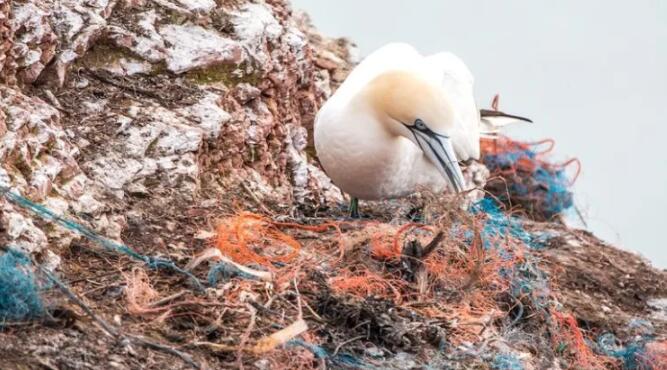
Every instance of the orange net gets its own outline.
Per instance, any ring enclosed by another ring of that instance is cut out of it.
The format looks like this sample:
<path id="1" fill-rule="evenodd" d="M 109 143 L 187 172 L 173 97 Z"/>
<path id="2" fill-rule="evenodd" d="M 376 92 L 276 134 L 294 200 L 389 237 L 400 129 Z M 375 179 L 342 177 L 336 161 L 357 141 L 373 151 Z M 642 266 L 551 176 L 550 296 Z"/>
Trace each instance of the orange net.
<path id="1" fill-rule="evenodd" d="M 343 269 L 338 271 L 337 275 L 328 281 L 334 291 L 338 293 L 346 293 L 361 298 L 365 298 L 370 296 L 383 297 L 391 297 L 395 303 L 399 304 L 403 301 L 401 289 L 405 287 L 405 282 L 395 278 L 389 278 L 378 273 L 369 270 L 365 270 L 360 272 L 353 272 L 347 269 Z"/>
<path id="2" fill-rule="evenodd" d="M 555 331 L 552 337 L 556 352 L 570 359 L 570 368 L 575 369 L 606 369 L 612 361 L 602 356 L 596 356 L 586 342 L 584 336 L 578 325 L 575 317 L 570 314 L 565 314 L 554 310 L 550 313 L 555 322 Z"/>
<path id="3" fill-rule="evenodd" d="M 238 264 L 256 264 L 275 272 L 277 286 L 288 286 L 295 277 L 301 281 L 301 272 L 310 261 L 320 264 L 318 271 L 324 275 L 326 283 L 334 294 L 352 296 L 362 300 L 371 297 L 387 300 L 429 319 L 455 323 L 450 329 L 449 343 L 456 345 L 480 342 L 483 332 L 522 303 L 530 302 L 526 297 L 530 292 L 514 295 L 515 269 L 520 265 L 527 264 L 530 258 L 526 244 L 519 239 L 501 231 L 490 232 L 484 228 L 489 221 L 486 214 L 475 214 L 464 217 L 440 219 L 432 225 L 409 223 L 398 225 L 376 222 L 326 222 L 318 225 L 278 222 L 257 214 L 243 212 L 236 216 L 223 219 L 217 229 L 216 247 L 224 254 Z M 556 312 L 552 314 L 554 321 L 553 344 L 562 357 L 570 361 L 573 368 L 604 368 L 604 357 L 595 355 L 587 344 L 581 331 L 572 315 Z M 243 300 L 243 295 L 257 287 L 258 281 L 241 280 L 227 286 L 223 295 L 228 302 Z M 410 255 L 409 248 L 413 243 L 424 250 L 441 230 L 445 238 L 425 255 Z M 519 303 L 512 307 L 498 299 L 509 294 Z M 306 362 L 313 357 L 304 356 Z"/>
<path id="4" fill-rule="evenodd" d="M 318 225 L 304 225 L 295 223 L 275 222 L 264 216 L 248 212 L 241 212 L 238 216 L 224 218 L 219 224 L 217 230 L 216 245 L 219 250 L 234 261 L 241 264 L 256 264 L 272 270 L 278 265 L 290 263 L 298 256 L 302 246 L 294 237 L 282 231 L 281 228 L 292 228 L 321 233 L 333 229 L 337 232 L 340 251 L 341 255 L 344 251 L 344 244 L 340 235 L 342 234 L 338 223 L 330 222 Z"/>
<path id="5" fill-rule="evenodd" d="M 578 159 L 573 158 L 561 163 L 549 162 L 548 154 L 554 148 L 554 141 L 550 139 L 534 142 L 519 142 L 501 136 L 493 140 L 485 139 L 481 141 L 482 162 L 486 165 L 492 176 L 485 186 L 485 190 L 491 193 L 511 208 L 518 205 L 532 218 L 541 221 L 548 220 L 573 206 L 573 196 L 569 188 L 573 185 L 581 171 L 581 165 Z M 576 170 L 570 177 L 567 173 L 572 165 L 576 165 Z"/>
<path id="6" fill-rule="evenodd" d="M 247 212 L 243 212 L 236 217 L 227 218 L 220 223 L 217 230 L 216 244 L 223 254 L 232 258 L 235 262 L 243 264 L 254 263 L 270 269 L 275 267 L 274 263 L 286 263 L 292 261 L 298 254 L 301 247 L 300 243 L 290 236 L 282 232 L 272 223 L 263 216 Z"/>

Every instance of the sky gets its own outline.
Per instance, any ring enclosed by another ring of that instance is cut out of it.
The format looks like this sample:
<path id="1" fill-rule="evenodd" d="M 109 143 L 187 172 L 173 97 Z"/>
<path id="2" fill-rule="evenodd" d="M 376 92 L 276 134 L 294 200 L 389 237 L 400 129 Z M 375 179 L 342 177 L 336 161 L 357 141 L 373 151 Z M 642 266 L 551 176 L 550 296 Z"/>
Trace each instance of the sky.
<path id="1" fill-rule="evenodd" d="M 513 128 L 507 134 L 522 139 L 553 138 L 556 142 L 553 159 L 562 160 L 577 156 L 584 168 L 575 185 L 575 199 L 587 222 L 589 229 L 605 240 L 622 248 L 635 251 L 647 258 L 657 267 L 667 267 L 667 1 L 655 0 L 615 1 L 536 1 L 362 0 L 292 0 L 294 8 L 307 11 L 318 29 L 326 35 L 349 37 L 359 46 L 361 57 L 389 42 L 408 42 L 425 54 L 448 50 L 462 58 L 474 74 L 476 99 L 480 107 L 488 107 L 494 94 L 500 93 L 500 110 L 532 118 L 536 124 Z"/>

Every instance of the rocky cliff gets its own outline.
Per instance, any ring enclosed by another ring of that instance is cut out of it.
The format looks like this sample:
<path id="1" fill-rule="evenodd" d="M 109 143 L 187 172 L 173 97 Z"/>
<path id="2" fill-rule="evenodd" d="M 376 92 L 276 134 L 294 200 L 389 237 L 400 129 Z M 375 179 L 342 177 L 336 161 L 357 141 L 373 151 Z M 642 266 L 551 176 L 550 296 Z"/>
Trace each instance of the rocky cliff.
<path id="1" fill-rule="evenodd" d="M 317 110 L 357 62 L 357 50 L 348 40 L 326 38 L 284 0 L 0 0 L 0 192 L 14 194 L 66 218 L 98 235 L 129 246 L 142 255 L 157 256 L 183 266 L 215 246 L 224 253 L 236 270 L 219 283 L 211 269 L 205 294 L 177 276 L 102 250 L 98 243 L 64 223 L 47 222 L 19 202 L 0 197 L 0 242 L 33 258 L 32 263 L 56 274 L 80 300 L 80 306 L 47 283 L 42 292 L 48 319 L 0 323 L 0 361 L 3 369 L 184 368 L 387 367 L 484 368 L 542 368 L 631 367 L 620 353 L 633 344 L 642 347 L 635 363 L 655 368 L 664 362 L 667 330 L 667 275 L 633 254 L 614 249 L 585 231 L 571 230 L 559 222 L 523 217 L 520 226 L 532 234 L 548 235 L 540 248 L 529 249 L 520 261 L 532 261 L 549 280 L 548 298 L 564 319 L 552 324 L 526 292 L 516 295 L 500 273 L 495 281 L 471 278 L 498 261 L 491 253 L 470 261 L 466 247 L 450 239 L 438 254 L 440 265 L 473 263 L 457 272 L 462 280 L 450 286 L 441 279 L 446 270 L 429 270 L 431 285 L 419 283 L 420 265 L 405 262 L 406 248 L 397 253 L 403 264 L 391 262 L 391 252 L 372 249 L 376 234 L 400 235 L 409 224 L 408 211 L 428 203 L 429 197 L 377 204 L 370 216 L 379 224 L 341 224 L 343 197 L 317 164 L 312 147 L 312 125 Z M 126 336 L 106 331 L 81 307 L 87 307 L 122 332 L 149 338 L 154 345 L 138 345 Z M 257 244 L 269 249 L 281 243 L 300 248 L 298 263 L 278 251 L 272 260 L 259 255 Z M 290 322 L 308 326 L 283 342 L 270 335 L 290 327 Z M 433 228 L 453 227 L 458 214 L 447 220 L 429 221 Z M 483 184 L 485 168 L 480 164 L 470 177 Z M 250 252 L 237 254 L 246 239 L 256 244 Z M 482 290 L 493 304 L 475 307 Z M 410 303 L 407 294 L 412 289 L 425 296 Z M 574 339 L 557 337 L 554 326 L 567 331 Z M 604 335 L 614 335 L 613 343 L 594 341 Z M 470 221 L 471 231 L 490 217 Z M 257 271 L 271 272 L 271 278 L 256 278 Z M 375 258 L 384 262 L 372 265 L 358 263 Z M 192 266 L 202 281 L 207 272 Z M 258 230 L 271 237 L 254 240 Z M 321 257 L 341 253 L 338 261 Z M 278 341 L 261 351 L 267 339 Z M 387 281 L 387 270 L 399 281 Z M 364 270 L 360 287 L 353 284 Z"/>

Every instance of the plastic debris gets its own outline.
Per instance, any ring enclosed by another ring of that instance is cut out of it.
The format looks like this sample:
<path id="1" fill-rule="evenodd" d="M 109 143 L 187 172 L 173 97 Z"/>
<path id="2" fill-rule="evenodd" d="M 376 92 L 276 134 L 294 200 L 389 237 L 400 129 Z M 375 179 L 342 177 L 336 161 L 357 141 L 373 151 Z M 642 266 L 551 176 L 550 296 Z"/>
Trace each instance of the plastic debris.
<path id="1" fill-rule="evenodd" d="M 0 256 L 0 327 L 6 322 L 18 321 L 35 319 L 43 316 L 46 312 L 45 308 L 41 295 L 42 286 L 33 269 L 30 259 L 22 253 L 13 249 L 7 249 L 7 251 Z"/>
<path id="2" fill-rule="evenodd" d="M 657 370 L 667 368 L 667 341 L 659 342 L 653 341 L 652 336 L 648 335 L 638 336 L 629 342 L 624 344 L 612 333 L 606 333 L 598 337 L 597 342 L 598 350 L 603 354 L 620 360 L 623 369 L 628 370 Z"/>
<path id="3" fill-rule="evenodd" d="M 532 218 L 539 221 L 549 220 L 573 206 L 573 196 L 569 188 L 578 176 L 580 165 L 578 159 L 572 159 L 562 163 L 553 163 L 547 160 L 546 155 L 553 149 L 554 141 L 546 140 L 534 143 L 526 143 L 516 141 L 503 137 L 493 140 L 482 140 L 482 160 L 491 173 L 491 177 L 487 184 L 486 189 L 507 205 L 510 209 L 514 206 L 520 206 L 523 212 Z M 568 178 L 566 170 L 571 164 L 577 164 L 577 171 L 572 180 Z M 548 148 L 540 151 L 539 146 L 549 144 Z"/>
<path id="4" fill-rule="evenodd" d="M 100 245 L 109 251 L 125 254 L 127 256 L 144 263 L 151 268 L 157 269 L 162 268 L 172 270 L 185 275 L 192 279 L 198 289 L 203 289 L 203 287 L 197 278 L 192 274 L 187 271 L 180 268 L 172 260 L 156 257 L 143 255 L 137 252 L 129 246 L 117 243 L 102 236 L 90 229 L 69 219 L 55 213 L 49 209 L 26 198 L 13 192 L 7 187 L 0 185 L 0 195 L 2 195 L 11 202 L 21 207 L 30 211 L 44 219 L 55 223 L 69 230 L 79 234 Z"/>
<path id="5" fill-rule="evenodd" d="M 523 370 L 524 368 L 522 362 L 515 356 L 511 354 L 497 354 L 494 358 L 491 364 L 491 368 L 495 370 Z"/>

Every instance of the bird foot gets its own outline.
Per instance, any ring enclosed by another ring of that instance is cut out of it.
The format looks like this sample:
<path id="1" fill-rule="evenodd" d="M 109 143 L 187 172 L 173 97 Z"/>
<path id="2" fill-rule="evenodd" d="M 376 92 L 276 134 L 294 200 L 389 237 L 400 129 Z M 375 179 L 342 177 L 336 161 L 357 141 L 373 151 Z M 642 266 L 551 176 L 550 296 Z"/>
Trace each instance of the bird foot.
<path id="1" fill-rule="evenodd" d="M 352 219 L 359 219 L 360 217 L 358 207 L 358 198 L 354 197 L 352 197 L 350 201 L 349 212 L 349 217 Z"/>

